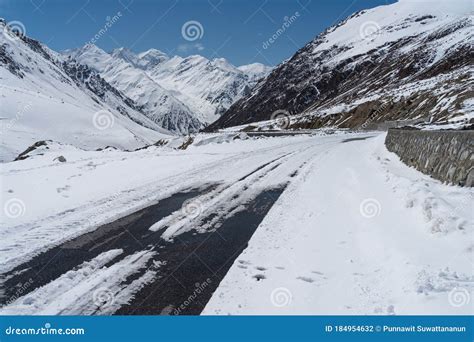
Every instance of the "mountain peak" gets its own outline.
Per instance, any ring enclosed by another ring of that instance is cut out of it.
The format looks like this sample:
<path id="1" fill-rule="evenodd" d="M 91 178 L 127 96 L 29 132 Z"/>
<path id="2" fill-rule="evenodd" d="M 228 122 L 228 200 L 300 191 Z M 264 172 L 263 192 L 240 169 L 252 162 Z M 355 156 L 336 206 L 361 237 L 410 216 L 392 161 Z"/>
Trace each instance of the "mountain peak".
<path id="1" fill-rule="evenodd" d="M 140 58 L 148 57 L 152 57 L 156 58 L 157 57 L 164 56 L 168 57 L 167 54 L 157 49 L 153 48 L 152 48 L 138 54 L 139 59 Z"/>
<path id="2" fill-rule="evenodd" d="M 200 63 L 204 62 L 208 62 L 209 60 L 203 56 L 201 55 L 191 55 L 184 58 L 183 61 L 188 62 Z"/>
<path id="3" fill-rule="evenodd" d="M 276 67 L 268 77 L 243 98 L 232 105 L 220 119 L 211 125 L 209 129 L 237 126 L 245 123 L 268 120 L 276 110 L 284 110 L 293 115 L 301 115 L 297 127 L 314 128 L 326 126 L 355 127 L 375 121 L 415 119 L 424 120 L 427 115 L 441 122 L 446 119 L 446 113 L 452 117 L 465 113 L 469 107 L 461 104 L 445 106 L 440 104 L 440 94 L 462 94 L 465 88 L 464 84 L 445 81 L 467 73 L 466 62 L 470 57 L 472 34 L 471 4 L 469 0 L 442 1 L 424 0 L 403 0 L 393 4 L 381 6 L 358 12 L 321 33 L 289 59 Z M 394 102 L 390 110 L 380 110 L 382 104 L 388 101 Z M 257 69 L 257 65 L 239 67 L 243 71 Z M 366 118 L 365 113 L 375 112 L 374 117 Z"/>
<path id="4" fill-rule="evenodd" d="M 68 49 L 61 52 L 61 55 L 69 57 L 76 60 L 80 58 L 83 59 L 92 59 L 96 61 L 102 60 L 105 64 L 107 59 L 109 59 L 109 55 L 104 51 L 95 45 L 88 43 L 81 47 L 72 49 Z"/>
<path id="5" fill-rule="evenodd" d="M 95 65 L 109 66 L 110 56 L 95 46 L 90 44 L 69 52 L 73 55 L 61 55 L 39 42 L 25 35 L 19 39 L 8 39 L 0 33 L 1 54 L 3 58 L 0 68 L 2 82 L 10 87 L 2 90 L 2 111 L 8 120 L 17 120 L 17 107 L 36 110 L 22 110 L 22 120 L 14 129 L 5 131 L 12 136 L 6 139 L 6 153 L 2 153 L 3 160 L 12 158 L 27 147 L 44 138 L 69 143 L 84 149 L 95 149 L 109 145 L 129 149 L 134 149 L 153 142 L 169 134 L 157 123 L 148 118 L 139 105 L 107 81 L 95 70 L 76 59 L 86 60 Z M 99 132 L 101 126 L 104 121 L 108 130 Z M 48 113 L 38 117 L 37 112 Z M 96 119 L 100 113 L 100 120 Z"/>
<path id="6" fill-rule="evenodd" d="M 137 55 L 134 53 L 129 49 L 124 47 L 122 47 L 112 50 L 111 54 L 113 57 L 128 58 L 133 59 L 137 59 Z"/>
<path id="7" fill-rule="evenodd" d="M 85 44 L 83 48 L 87 51 L 100 54 L 107 54 L 104 50 L 93 44 Z"/>
<path id="8" fill-rule="evenodd" d="M 148 50 L 138 54 L 139 61 L 138 63 L 138 67 L 148 70 L 163 62 L 167 60 L 169 60 L 169 56 L 165 53 L 157 49 L 152 48 Z"/>
<path id="9" fill-rule="evenodd" d="M 215 58 L 212 60 L 212 64 L 217 67 L 223 70 L 231 72 L 237 72 L 238 70 L 235 66 L 230 63 L 224 58 Z"/>
<path id="10" fill-rule="evenodd" d="M 244 73 L 248 77 L 251 84 L 255 84 L 256 82 L 265 77 L 271 72 L 272 68 L 272 67 L 265 65 L 261 63 L 251 63 L 251 64 L 239 66 L 237 69 Z"/>

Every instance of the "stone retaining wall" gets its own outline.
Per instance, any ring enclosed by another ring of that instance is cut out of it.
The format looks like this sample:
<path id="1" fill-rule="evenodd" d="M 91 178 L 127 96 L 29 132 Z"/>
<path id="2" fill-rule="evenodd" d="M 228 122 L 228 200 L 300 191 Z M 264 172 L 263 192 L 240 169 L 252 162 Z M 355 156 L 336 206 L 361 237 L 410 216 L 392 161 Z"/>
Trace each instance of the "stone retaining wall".
<path id="1" fill-rule="evenodd" d="M 388 150 L 397 154 L 403 162 L 436 179 L 452 184 L 470 187 L 474 187 L 474 131 L 470 130 L 458 131 L 427 131 L 395 129 L 389 129 L 386 138 L 385 143 Z"/>

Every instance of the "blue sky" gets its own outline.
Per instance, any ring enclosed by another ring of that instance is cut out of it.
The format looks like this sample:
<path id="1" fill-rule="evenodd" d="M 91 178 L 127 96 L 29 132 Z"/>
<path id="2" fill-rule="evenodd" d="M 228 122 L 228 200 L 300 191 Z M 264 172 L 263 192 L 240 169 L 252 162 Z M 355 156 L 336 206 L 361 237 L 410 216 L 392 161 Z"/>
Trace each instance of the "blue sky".
<path id="1" fill-rule="evenodd" d="M 45 43 L 54 50 L 61 50 L 82 46 L 96 36 L 95 44 L 107 51 L 123 46 L 127 47 L 136 52 L 140 52 L 152 48 L 156 48 L 168 54 L 185 56 L 193 54 L 200 54 L 209 58 L 224 57 L 237 66 L 257 62 L 274 65 L 291 56 L 297 50 L 326 28 L 358 10 L 394 2 L 393 0 L 234 0 L 20 0 L 0 0 L 0 15 L 8 21 L 20 21 L 26 29 L 26 34 Z M 292 22 L 272 44 L 269 40 L 284 24 L 285 20 Z M 105 33 L 99 34 L 100 30 L 106 27 L 107 19 L 110 24 Z M 182 30 L 185 23 L 191 29 L 183 35 Z"/>

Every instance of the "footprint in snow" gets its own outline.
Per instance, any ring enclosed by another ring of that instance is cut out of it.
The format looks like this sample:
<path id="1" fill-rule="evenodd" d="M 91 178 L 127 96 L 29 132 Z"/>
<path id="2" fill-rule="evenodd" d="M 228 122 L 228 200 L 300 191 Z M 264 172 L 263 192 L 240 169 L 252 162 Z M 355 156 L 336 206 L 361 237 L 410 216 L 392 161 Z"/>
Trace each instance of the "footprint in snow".
<path id="1" fill-rule="evenodd" d="M 66 192 L 71 188 L 69 187 L 71 186 L 67 185 L 63 187 L 60 187 L 56 189 L 58 194 L 61 194 L 62 197 L 66 198 L 70 197 L 65 193 L 62 192 Z"/>
<path id="2" fill-rule="evenodd" d="M 265 275 L 261 274 L 257 274 L 252 277 L 254 278 L 258 281 L 265 279 L 266 279 Z"/>
<path id="3" fill-rule="evenodd" d="M 316 271 L 312 271 L 310 272 L 316 274 L 320 275 L 324 275 L 324 273 L 322 272 Z"/>
<path id="4" fill-rule="evenodd" d="M 80 177 L 83 175 L 80 173 L 78 174 L 74 174 L 67 178 L 69 180 L 76 177 Z"/>
<path id="5" fill-rule="evenodd" d="M 68 185 L 63 186 L 65 187 L 60 187 L 56 189 L 58 194 L 59 193 L 66 191 L 70 189 L 70 186 Z"/>
<path id="6" fill-rule="evenodd" d="M 266 268 L 261 266 L 259 266 L 255 267 L 255 268 L 260 271 L 263 271 L 268 270 Z"/>
<path id="7" fill-rule="evenodd" d="M 300 276 L 296 278 L 298 279 L 309 283 L 313 283 L 314 281 L 315 280 L 309 277 Z"/>

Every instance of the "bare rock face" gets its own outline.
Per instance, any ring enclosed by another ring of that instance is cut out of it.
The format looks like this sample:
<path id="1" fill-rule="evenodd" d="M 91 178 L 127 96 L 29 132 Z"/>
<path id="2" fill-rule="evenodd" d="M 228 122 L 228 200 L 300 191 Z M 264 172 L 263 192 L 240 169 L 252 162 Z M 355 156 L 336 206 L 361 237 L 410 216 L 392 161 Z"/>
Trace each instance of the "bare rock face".
<path id="1" fill-rule="evenodd" d="M 418 119 L 423 122 L 433 124 L 445 122 L 452 117 L 468 114 L 472 109 L 467 100 L 473 96 L 472 88 L 473 78 L 468 68 L 474 55 L 471 45 L 473 37 L 473 22 L 469 15 L 470 7 L 469 2 L 455 0 L 450 9 L 443 8 L 442 14 L 438 11 L 443 2 L 402 2 L 356 13 L 337 25 L 328 29 L 302 48 L 291 58 L 278 66 L 247 95 L 238 101 L 220 118 L 208 130 L 241 125 L 270 119 L 275 111 L 284 110 L 291 114 L 293 127 L 317 128 L 325 126 L 346 127 L 351 128 L 389 120 L 407 120 Z"/>

